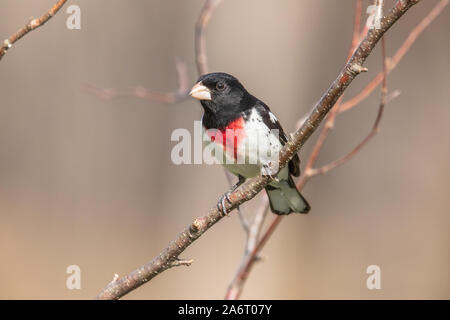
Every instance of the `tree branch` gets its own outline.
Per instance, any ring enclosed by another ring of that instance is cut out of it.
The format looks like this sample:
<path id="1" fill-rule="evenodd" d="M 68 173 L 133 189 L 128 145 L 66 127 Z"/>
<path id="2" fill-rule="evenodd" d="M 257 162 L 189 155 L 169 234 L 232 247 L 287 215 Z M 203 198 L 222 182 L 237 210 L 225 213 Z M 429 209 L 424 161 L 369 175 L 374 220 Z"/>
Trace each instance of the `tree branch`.
<path id="1" fill-rule="evenodd" d="M 257 256 L 281 221 L 284 216 L 276 216 L 272 221 L 268 228 L 259 241 L 256 247 L 241 265 L 238 274 L 233 280 L 228 289 L 226 296 L 227 299 L 237 299 L 241 294 L 243 286 L 254 263 Z M 340 104 L 341 96 L 334 107 L 329 114 L 326 122 L 310 156 L 303 174 L 297 184 L 298 189 L 301 191 L 311 176 L 307 174 L 312 168 L 316 161 L 320 150 L 321 149 L 330 129 L 334 126 L 335 117 L 341 111 Z M 408 47 L 408 49 L 417 38 L 418 34 L 420 34 L 443 9 L 448 4 L 448 0 L 441 0 L 431 12 L 430 14 L 426 16 L 412 32 L 400 49 L 405 53 L 404 49 Z M 387 102 L 399 95 L 398 91 L 394 91 L 391 95 L 385 98 Z M 365 34 L 368 30 L 367 25 L 362 33 Z M 385 67 L 389 67 L 389 61 L 387 58 Z M 403 57 L 403 55 L 399 56 L 397 51 L 396 57 Z M 302 119 L 299 123 L 305 123 Z M 355 39 L 355 29 L 353 39 Z M 357 24 L 356 19 L 355 21 L 355 27 Z M 399 59 L 395 61 L 398 63 Z"/>
<path id="2" fill-rule="evenodd" d="M 199 76 L 209 72 L 208 62 L 208 58 L 206 46 L 206 29 L 209 23 L 216 8 L 221 4 L 223 0 L 206 0 L 202 8 L 196 23 L 195 28 L 195 53 L 196 65 Z M 247 235 L 247 239 L 250 229 L 250 225 L 241 207 L 237 208 L 240 221 L 243 228 Z M 230 188 L 233 184 L 234 175 L 228 171 L 224 167 L 224 172 Z"/>
<path id="3" fill-rule="evenodd" d="M 291 138 L 280 151 L 279 164 L 278 170 L 281 170 L 300 149 L 316 129 L 337 100 L 358 74 L 363 64 L 372 51 L 376 44 L 386 31 L 406 12 L 420 0 L 397 0 L 395 5 L 381 21 L 381 28 L 369 30 L 368 34 L 355 51 L 338 76 L 312 110 L 299 130 L 293 134 Z M 222 214 L 215 205 L 206 215 L 196 219 L 189 225 L 157 256 L 151 261 L 127 275 L 105 287 L 98 296 L 99 299 L 118 299 L 133 290 L 152 279 L 157 275 L 169 268 L 182 252 L 212 226 L 223 218 Z M 272 181 L 272 177 L 259 175 L 248 180 L 229 196 L 231 203 L 225 203 L 227 213 L 254 197 Z M 256 246 L 255 250 L 259 251 L 260 246 Z M 275 171 L 273 167 L 269 169 Z"/>
<path id="4" fill-rule="evenodd" d="M 358 153 L 378 132 L 385 105 L 386 105 L 387 101 L 387 66 L 385 38 L 384 36 L 381 41 L 382 45 L 383 74 L 382 86 L 381 95 L 381 99 L 376 119 L 372 128 L 368 135 L 353 149 L 348 153 L 344 156 L 328 164 L 316 169 L 310 168 L 305 174 L 309 178 L 315 175 L 324 174 L 333 169 L 343 164 Z"/>
<path id="5" fill-rule="evenodd" d="M 0 61 L 6 53 L 12 46 L 16 42 L 30 32 L 38 28 L 43 25 L 55 15 L 68 0 L 59 0 L 56 4 L 43 15 L 39 18 L 30 20 L 29 23 L 24 26 L 11 36 L 3 41 L 3 43 L 0 49 Z"/>
<path id="6" fill-rule="evenodd" d="M 448 4 L 450 0 L 440 0 L 438 3 L 430 12 L 411 32 L 392 58 L 388 58 L 387 74 L 389 74 L 397 66 L 400 61 L 420 35 L 430 24 L 443 10 Z M 369 84 L 354 97 L 340 105 L 340 113 L 347 111 L 359 104 L 371 94 L 377 86 L 381 84 L 383 77 L 383 71 L 379 72 Z"/>
<path id="7" fill-rule="evenodd" d="M 255 250 L 259 242 L 259 231 L 257 238 L 252 240 L 252 246 L 247 246 L 241 263 L 235 275 L 229 285 L 224 299 L 230 300 L 234 300 L 239 298 L 243 289 L 243 286 L 253 263 L 257 260 L 258 254 Z M 314 164 L 325 141 L 328 135 L 328 133 L 334 124 L 334 120 L 336 116 L 339 104 L 343 96 L 341 96 L 338 100 L 335 107 L 331 109 L 331 110 L 316 142 L 306 165 L 305 171 L 307 172 Z M 353 35 L 351 44 L 348 55 L 347 60 L 349 60 L 361 39 L 360 31 L 362 7 L 362 0 L 356 0 L 354 18 Z M 269 207 L 268 199 L 266 198 L 262 209 L 257 213 L 257 217 L 267 211 Z M 307 118 L 298 120 L 298 127 L 301 127 Z M 258 227 L 261 229 L 263 225 L 261 223 Z M 247 245 L 249 241 L 247 240 Z"/>

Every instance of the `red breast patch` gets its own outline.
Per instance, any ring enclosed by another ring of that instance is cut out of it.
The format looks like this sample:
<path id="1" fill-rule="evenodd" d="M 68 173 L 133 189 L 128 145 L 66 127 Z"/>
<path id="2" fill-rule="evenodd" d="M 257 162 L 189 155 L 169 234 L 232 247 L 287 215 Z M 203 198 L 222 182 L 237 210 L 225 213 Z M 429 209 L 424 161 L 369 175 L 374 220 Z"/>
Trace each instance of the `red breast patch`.
<path id="1" fill-rule="evenodd" d="M 206 131 L 210 137 L 211 141 L 215 142 L 216 140 L 221 142 L 226 152 L 234 157 L 234 159 L 237 159 L 237 152 L 239 144 L 246 136 L 244 130 L 245 120 L 241 117 L 229 123 L 224 129 L 210 130 Z"/>

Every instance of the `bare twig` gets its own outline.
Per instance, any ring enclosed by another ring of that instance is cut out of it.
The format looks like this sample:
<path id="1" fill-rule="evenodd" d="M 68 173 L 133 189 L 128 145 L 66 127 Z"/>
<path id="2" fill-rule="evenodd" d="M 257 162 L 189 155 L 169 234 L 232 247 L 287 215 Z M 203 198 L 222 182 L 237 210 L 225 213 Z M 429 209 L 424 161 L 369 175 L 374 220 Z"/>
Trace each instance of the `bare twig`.
<path id="1" fill-rule="evenodd" d="M 3 41 L 3 43 L 0 48 L 0 61 L 6 53 L 12 46 L 16 42 L 24 36 L 30 32 L 38 28 L 43 25 L 55 15 L 68 0 L 59 0 L 55 5 L 44 14 L 40 17 L 35 19 L 30 20 L 27 24 L 11 36 Z"/>
<path id="2" fill-rule="evenodd" d="M 235 299 L 239 298 L 245 282 L 257 256 L 281 221 L 284 216 L 276 216 L 272 221 L 254 249 L 241 265 L 237 274 L 229 286 L 226 295 L 226 299 Z M 298 190 L 302 190 L 310 177 L 311 170 L 317 159 L 320 150 L 330 130 L 334 125 L 336 115 L 340 112 L 341 108 L 340 102 L 341 96 L 336 105 L 331 111 L 327 118 L 326 122 L 310 156 L 303 174 L 297 183 Z M 448 0 L 441 0 L 436 6 L 419 24 L 412 32 L 395 56 L 398 57 L 395 66 L 407 51 L 420 34 L 443 9 L 448 4 Z M 387 102 L 399 95 L 399 91 L 395 91 L 385 98 Z M 356 38 L 358 22 L 356 17 L 354 27 L 353 44 Z M 365 36 L 368 31 L 367 24 L 361 34 Z M 389 67 L 389 59 L 386 58 L 383 67 Z M 358 16 L 358 2 L 356 5 L 356 16 Z M 305 120 L 301 119 L 298 123 L 303 124 Z M 399 52 L 404 52 L 400 56 Z M 399 5 L 398 1 L 395 5 Z"/>
<path id="3" fill-rule="evenodd" d="M 214 11 L 217 7 L 223 0 L 206 0 L 198 18 L 195 28 L 195 51 L 197 70 L 200 75 L 208 73 L 208 64 L 206 50 L 206 39 L 205 31 Z"/>
<path id="4" fill-rule="evenodd" d="M 306 164 L 303 176 L 304 180 L 302 183 L 304 185 L 311 175 L 312 177 L 311 173 L 320 153 L 327 138 L 330 132 L 334 127 L 337 115 L 338 115 L 344 95 L 342 95 L 334 107 L 329 114 L 325 123 L 315 144 Z M 356 0 L 355 16 L 355 20 L 353 30 L 353 35 L 351 47 L 350 47 L 348 59 L 350 59 L 352 53 L 355 49 L 359 42 L 361 38 L 367 34 L 368 30 L 368 24 L 366 23 L 362 32 L 360 32 L 360 18 L 362 10 L 362 0 Z"/>
<path id="5" fill-rule="evenodd" d="M 307 174 L 309 178 L 315 175 L 324 174 L 329 171 L 341 165 L 357 154 L 378 132 L 379 128 L 379 124 L 381 120 L 383 114 L 384 108 L 387 102 L 387 62 L 386 53 L 385 36 L 381 40 L 382 48 L 383 70 L 383 77 L 381 93 L 381 99 L 376 119 L 372 128 L 368 135 L 353 149 L 348 153 L 344 156 L 330 163 L 319 168 L 313 169 L 308 170 Z"/>
<path id="6" fill-rule="evenodd" d="M 267 196 L 268 195 L 264 194 L 260 202 L 259 207 L 256 211 L 256 213 L 249 230 L 248 237 L 246 242 L 245 255 L 252 251 L 258 242 L 261 231 L 263 224 L 268 212 L 269 207 L 267 206 L 268 200 Z"/>
<path id="7" fill-rule="evenodd" d="M 226 293 L 225 298 L 231 300 L 238 299 L 242 291 L 244 284 L 252 265 L 258 256 L 255 250 L 257 245 L 260 245 L 258 231 L 258 238 L 253 240 L 252 246 L 246 246 L 246 250 L 241 263 L 235 275 L 229 285 Z M 342 96 L 341 96 L 336 103 L 335 107 L 333 107 L 328 115 L 324 125 L 321 131 L 318 139 L 315 144 L 312 152 L 308 160 L 304 171 L 307 172 L 312 168 L 327 137 L 329 130 L 333 127 L 334 123 Z M 362 4 L 362 0 L 356 0 L 354 19 L 353 33 L 352 40 L 347 59 L 349 60 L 360 42 L 362 36 L 359 31 L 361 23 Z M 268 199 L 266 198 L 262 208 L 257 214 L 257 216 L 262 214 L 268 210 L 269 206 Z M 304 123 L 306 119 L 301 118 L 298 122 L 298 127 L 301 127 Z M 281 216 L 274 218 L 275 226 L 280 222 Z M 307 181 L 303 181 L 301 188 L 303 187 L 303 184 Z M 258 228 L 262 229 L 262 223 Z M 272 222 L 272 227 L 274 231 L 274 226 Z"/>
<path id="8" fill-rule="evenodd" d="M 157 91 L 149 90 L 141 86 L 132 88 L 125 90 L 121 90 L 113 88 L 102 88 L 89 84 L 85 84 L 83 85 L 86 90 L 102 99 L 107 100 L 120 97 L 131 97 L 164 103 L 171 104 L 180 102 L 184 100 L 188 97 L 189 89 L 189 83 L 187 69 L 186 65 L 182 62 L 176 59 L 175 63 L 178 76 L 178 87 L 175 91 L 163 93 Z M 207 64 L 205 30 L 209 22 L 215 8 L 219 5 L 222 0 L 206 0 L 196 24 L 195 30 L 195 40 L 196 62 L 199 75 L 206 73 L 208 69 Z"/>
<path id="9" fill-rule="evenodd" d="M 306 164 L 305 171 L 304 175 L 307 177 L 309 172 L 313 167 L 316 162 L 324 143 L 328 136 L 330 131 L 334 126 L 336 117 L 339 112 L 343 95 L 342 95 L 336 104 L 327 117 L 327 121 L 326 121 L 314 146 L 310 156 Z M 361 23 L 360 20 L 362 9 L 362 0 L 357 0 L 356 2 L 355 15 L 352 40 L 350 49 L 349 50 L 349 54 L 347 59 L 351 59 L 350 58 L 353 52 L 357 46 L 361 38 L 366 35 L 368 31 L 367 24 L 365 26 L 364 30 L 360 33 L 360 27 Z"/>
<path id="10" fill-rule="evenodd" d="M 259 260 L 259 256 L 255 249 L 259 243 L 260 239 L 260 234 L 269 209 L 267 196 L 265 195 L 260 204 L 260 208 L 256 212 L 255 216 L 248 232 L 245 245 L 245 249 L 244 253 L 242 257 L 241 263 L 238 268 L 233 279 L 228 287 L 226 294 L 225 299 L 229 300 L 233 300 L 238 298 L 240 294 L 242 287 L 243 282 L 240 282 L 242 270 L 247 266 L 250 265 Z M 252 263 L 248 263 L 250 258 L 252 259 Z"/>
<path id="11" fill-rule="evenodd" d="M 354 65 L 362 65 L 373 50 L 376 44 L 388 29 L 405 13 L 420 0 L 397 0 L 394 6 L 381 21 L 381 28 L 377 30 L 370 30 L 365 38 L 360 44 L 350 59 L 341 71 L 338 76 L 311 111 L 308 117 L 302 126 L 285 145 L 280 152 L 278 170 L 284 168 L 292 157 L 296 154 L 316 129 L 333 106 L 352 81 L 358 74 L 355 70 Z M 151 261 L 103 289 L 97 298 L 104 299 L 117 299 L 147 282 L 160 273 L 171 267 L 172 264 L 184 250 L 223 217 L 220 210 L 215 205 L 207 215 L 197 218 L 188 226 L 169 244 L 167 248 Z M 230 203 L 225 203 L 225 210 L 229 212 L 254 197 L 272 181 L 273 177 L 260 175 L 249 179 L 238 188 L 230 193 Z M 253 252 L 258 252 L 261 248 L 258 244 Z M 268 169 L 276 171 L 274 167 Z"/>
<path id="12" fill-rule="evenodd" d="M 195 55 L 197 70 L 199 75 L 205 74 L 209 72 L 207 51 L 206 46 L 206 29 L 216 8 L 220 5 L 223 0 L 206 0 L 202 8 L 196 23 L 195 28 Z M 241 207 L 237 208 L 239 218 L 242 226 L 248 238 L 250 228 L 249 226 L 250 224 Z M 234 176 L 224 168 L 224 172 L 226 176 L 230 188 L 233 184 Z"/>
<path id="13" fill-rule="evenodd" d="M 261 208 L 256 212 L 254 221 L 252 225 L 253 234 L 247 234 L 246 245 L 242 261 L 236 273 L 230 283 L 226 292 L 225 299 L 237 299 L 240 295 L 244 281 L 242 281 L 242 275 L 248 264 L 257 260 L 258 256 L 256 255 L 252 257 L 252 254 L 259 240 L 259 237 L 269 206 L 268 198 L 266 197 L 262 200 Z M 360 30 L 362 7 L 362 0 L 357 0 L 356 2 L 354 24 L 352 41 L 348 55 L 347 60 L 350 58 L 357 46 L 361 38 Z M 313 151 L 316 159 L 329 130 L 333 124 L 336 114 L 336 110 L 342 97 L 341 96 L 333 109 L 332 109 L 327 117 L 327 120 L 320 134 L 318 141 L 315 146 Z M 301 118 L 298 122 L 298 127 L 301 127 L 306 119 Z M 310 167 L 308 162 L 306 170 Z"/>
<path id="14" fill-rule="evenodd" d="M 407 38 L 399 48 L 392 58 L 388 58 L 387 72 L 388 74 L 393 70 L 408 51 L 420 35 L 430 24 L 443 10 L 448 4 L 450 0 L 440 0 L 434 8 L 430 12 L 410 33 Z M 379 72 L 369 84 L 355 96 L 341 105 L 340 109 L 340 113 L 347 111 L 351 109 L 367 98 L 382 81 L 383 77 L 383 71 Z"/>
<path id="15" fill-rule="evenodd" d="M 353 32 L 352 40 L 351 44 L 348 58 L 350 58 L 353 53 L 353 52 L 357 47 L 361 39 L 361 35 L 360 31 L 361 25 L 362 2 L 362 1 L 363 0 L 356 0 L 355 9 L 354 19 Z"/>
<path id="16" fill-rule="evenodd" d="M 171 263 L 170 267 L 181 266 L 190 266 L 193 262 L 195 260 L 191 259 L 187 260 L 188 259 L 178 259 L 178 258 L 174 260 Z"/>
<path id="17" fill-rule="evenodd" d="M 241 207 L 237 208 L 238 212 L 238 216 L 240 220 L 241 225 L 243 229 L 247 236 L 248 237 L 250 230 L 250 224 L 246 216 L 245 216 L 240 208 Z M 228 174 L 227 177 L 229 176 Z"/>
<path id="18" fill-rule="evenodd" d="M 176 58 L 175 63 L 178 79 L 178 88 L 172 92 L 163 93 L 155 91 L 151 91 L 142 87 L 136 87 L 125 90 L 121 90 L 110 88 L 100 88 L 90 84 L 84 84 L 84 88 L 89 92 L 104 100 L 108 100 L 120 97 L 132 97 L 169 104 L 180 102 L 188 97 L 189 87 L 189 83 L 187 71 L 187 66 Z"/>
<path id="19" fill-rule="evenodd" d="M 185 64 L 176 60 L 176 64 L 178 75 L 178 89 L 174 92 L 162 93 L 154 91 L 150 91 L 142 87 L 132 88 L 123 92 L 116 89 L 108 88 L 99 88 L 95 86 L 86 84 L 85 87 L 88 91 L 102 98 L 107 100 L 121 96 L 134 97 L 166 103 L 177 103 L 187 98 L 189 92 L 187 72 L 187 68 Z M 206 45 L 206 29 L 214 11 L 223 0 L 206 0 L 201 10 L 195 26 L 195 55 L 197 70 L 200 76 L 208 72 Z M 227 178 L 230 183 L 232 182 L 232 176 L 227 172 Z M 241 211 L 240 213 L 241 217 L 243 217 Z"/>

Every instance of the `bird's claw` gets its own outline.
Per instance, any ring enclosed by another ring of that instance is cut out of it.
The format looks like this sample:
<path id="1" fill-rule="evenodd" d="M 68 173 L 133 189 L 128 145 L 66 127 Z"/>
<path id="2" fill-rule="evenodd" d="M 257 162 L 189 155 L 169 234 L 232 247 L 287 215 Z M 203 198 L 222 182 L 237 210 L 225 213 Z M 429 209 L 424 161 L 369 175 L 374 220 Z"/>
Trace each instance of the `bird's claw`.
<path id="1" fill-rule="evenodd" d="M 224 196 L 229 203 L 230 204 L 232 204 L 232 202 L 229 196 L 230 196 L 231 192 L 229 191 L 227 191 Z"/>
<path id="2" fill-rule="evenodd" d="M 278 178 L 276 176 L 276 172 L 273 172 L 272 168 L 271 170 L 271 162 L 269 162 L 267 163 L 262 165 L 261 170 L 261 175 L 264 177 L 268 177 L 272 180 L 276 180 L 277 182 Z"/>
<path id="3" fill-rule="evenodd" d="M 225 200 L 227 200 L 229 204 L 232 204 L 232 202 L 229 197 L 230 193 L 231 194 L 228 190 L 219 200 L 217 206 L 218 210 L 221 211 L 222 215 L 227 217 L 229 212 L 227 212 L 225 204 Z"/>

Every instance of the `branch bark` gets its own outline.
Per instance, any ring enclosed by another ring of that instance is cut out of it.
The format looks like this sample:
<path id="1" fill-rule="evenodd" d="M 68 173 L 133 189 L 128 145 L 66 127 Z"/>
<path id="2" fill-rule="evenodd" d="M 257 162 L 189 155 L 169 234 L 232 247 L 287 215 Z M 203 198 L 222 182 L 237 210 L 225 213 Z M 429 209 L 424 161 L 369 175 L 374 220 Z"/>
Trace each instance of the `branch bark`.
<path id="1" fill-rule="evenodd" d="M 362 65 L 370 54 L 378 41 L 390 27 L 414 5 L 421 0 L 397 0 L 394 6 L 382 20 L 380 29 L 371 29 L 355 51 L 350 59 L 344 66 L 336 79 L 314 107 L 301 127 L 284 146 L 280 153 L 278 170 L 282 169 L 288 162 L 300 149 L 316 129 L 341 95 L 354 79 L 363 69 Z M 189 225 L 157 256 L 151 261 L 127 275 L 105 287 L 98 296 L 99 299 L 118 299 L 133 290 L 152 279 L 157 275 L 171 267 L 173 263 L 184 250 L 222 218 L 222 214 L 215 205 L 206 215 L 196 219 Z M 227 213 L 254 197 L 271 181 L 272 177 L 260 175 L 250 179 L 229 195 L 231 203 L 225 203 Z M 258 245 L 255 250 L 260 250 Z"/>
<path id="2" fill-rule="evenodd" d="M 259 235 L 263 225 L 262 222 L 253 227 L 260 229 L 252 234 L 252 238 L 248 237 L 246 243 L 246 250 L 243 256 L 242 261 L 236 273 L 230 283 L 226 292 L 225 299 L 230 300 L 234 300 L 239 298 L 242 292 L 245 281 L 252 266 L 258 259 L 257 253 L 255 250 L 259 243 Z M 338 100 L 335 107 L 331 110 L 316 142 L 307 162 L 305 170 L 307 173 L 312 168 L 328 135 L 329 131 L 332 127 L 341 101 L 343 97 L 342 95 Z M 362 7 L 362 0 L 356 0 L 354 17 L 353 34 L 351 44 L 348 55 L 347 60 L 351 57 L 362 37 L 360 31 Z M 256 213 L 256 218 L 268 211 L 269 205 L 267 197 L 262 204 L 262 209 Z M 303 118 L 298 121 L 298 127 L 301 127 L 306 120 Z M 278 223 L 278 220 L 275 220 L 275 227 Z M 303 184 L 298 188 L 303 188 Z M 367 32 L 366 28 L 363 34 Z M 272 223 L 272 228 L 274 227 Z"/>
<path id="3" fill-rule="evenodd" d="M 448 4 L 450 0 L 440 0 L 434 8 L 430 12 L 410 33 L 407 38 L 393 56 L 388 59 L 387 68 L 388 75 L 398 64 L 420 35 L 430 24 L 443 10 Z M 343 103 L 340 107 L 339 113 L 347 111 L 351 109 L 360 103 L 365 99 L 382 83 L 383 77 L 383 71 L 380 71 L 369 84 L 354 97 Z"/>
<path id="4" fill-rule="evenodd" d="M 233 279 L 228 288 L 226 295 L 226 299 L 238 299 L 242 291 L 243 286 L 256 259 L 260 251 L 276 229 L 284 216 L 276 216 L 272 221 L 254 249 L 244 260 L 239 269 L 237 274 Z M 322 146 L 334 124 L 336 116 L 341 112 L 341 106 L 342 95 L 338 100 L 335 106 L 328 115 L 327 120 L 313 149 L 309 157 L 303 174 L 297 184 L 298 189 L 302 190 L 307 181 L 312 177 L 311 173 L 315 170 L 313 167 L 317 159 Z M 409 49 L 418 36 L 442 11 L 448 3 L 448 0 L 441 0 L 425 18 L 415 27 L 397 52 L 394 56 L 395 65 L 391 65 L 392 69 L 397 65 L 399 61 Z M 375 133 L 370 133 L 355 149 L 337 163 L 337 165 L 344 163 L 357 153 Z M 383 79 L 382 75 L 387 73 L 390 64 L 388 58 L 384 58 L 383 71 L 379 73 L 376 80 L 381 74 L 380 83 Z M 381 119 L 382 109 L 379 109 L 378 115 L 374 125 L 375 129 L 371 131 L 376 133 L 379 121 Z M 398 95 L 398 91 L 394 91 L 391 97 L 385 95 L 383 99 L 387 102 Z M 361 34 L 365 34 L 368 30 L 366 26 Z M 370 89 L 372 90 L 376 88 L 379 83 Z M 355 29 L 358 23 L 355 19 Z M 353 40 L 355 40 L 355 30 Z M 302 119 L 299 123 L 304 123 Z M 358 11 L 358 2 L 357 7 L 356 11 Z M 367 91 L 366 87 L 363 91 Z"/>
<path id="5" fill-rule="evenodd" d="M 199 76 L 205 74 L 209 72 L 208 62 L 208 58 L 206 46 L 206 29 L 209 23 L 216 8 L 221 4 L 223 0 L 206 0 L 201 10 L 195 26 L 195 53 L 196 65 Z M 250 229 L 249 223 L 241 207 L 237 208 L 240 221 L 248 237 Z M 233 180 L 235 176 L 228 171 L 224 169 L 225 176 L 230 187 L 234 185 Z"/>
<path id="6" fill-rule="evenodd" d="M 383 36 L 382 41 L 383 76 L 381 94 L 381 100 L 376 118 L 372 128 L 368 135 L 354 148 L 348 153 L 342 157 L 330 163 L 319 168 L 311 168 L 305 173 L 309 178 L 315 175 L 324 174 L 333 169 L 343 164 L 358 153 L 374 136 L 378 133 L 379 127 L 385 106 L 387 102 L 387 68 L 386 49 L 385 38 Z"/>
<path id="7" fill-rule="evenodd" d="M 15 33 L 8 38 L 4 40 L 2 45 L 0 48 L 0 61 L 6 53 L 12 46 L 15 43 L 27 34 L 43 25 L 55 15 L 68 0 L 59 0 L 55 5 L 39 18 L 33 19 L 23 27 L 21 28 Z"/>

